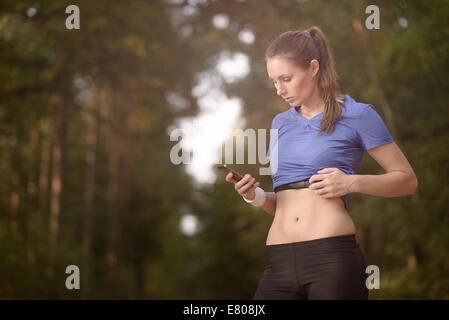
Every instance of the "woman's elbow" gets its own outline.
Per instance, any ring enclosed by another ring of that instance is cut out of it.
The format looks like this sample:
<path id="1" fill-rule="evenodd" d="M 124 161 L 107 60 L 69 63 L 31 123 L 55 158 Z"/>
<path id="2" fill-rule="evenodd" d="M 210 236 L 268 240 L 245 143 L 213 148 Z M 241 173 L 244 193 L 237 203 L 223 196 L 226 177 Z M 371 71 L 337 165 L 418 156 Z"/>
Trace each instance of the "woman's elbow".
<path id="1" fill-rule="evenodd" d="M 418 187 L 418 180 L 415 174 L 413 174 L 410 179 L 410 181 L 409 186 L 410 184 L 409 191 L 409 195 L 412 195 L 417 191 Z"/>

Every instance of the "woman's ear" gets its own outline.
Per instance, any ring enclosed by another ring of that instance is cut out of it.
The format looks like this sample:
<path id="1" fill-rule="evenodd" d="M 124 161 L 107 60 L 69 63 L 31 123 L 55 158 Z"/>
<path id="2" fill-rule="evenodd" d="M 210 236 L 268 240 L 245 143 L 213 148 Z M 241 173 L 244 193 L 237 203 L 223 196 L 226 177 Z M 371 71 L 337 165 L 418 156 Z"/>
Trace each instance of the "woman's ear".
<path id="1" fill-rule="evenodd" d="M 319 68 L 319 62 L 315 59 L 313 59 L 310 63 L 311 73 L 312 71 L 312 77 L 314 77 L 318 74 Z"/>

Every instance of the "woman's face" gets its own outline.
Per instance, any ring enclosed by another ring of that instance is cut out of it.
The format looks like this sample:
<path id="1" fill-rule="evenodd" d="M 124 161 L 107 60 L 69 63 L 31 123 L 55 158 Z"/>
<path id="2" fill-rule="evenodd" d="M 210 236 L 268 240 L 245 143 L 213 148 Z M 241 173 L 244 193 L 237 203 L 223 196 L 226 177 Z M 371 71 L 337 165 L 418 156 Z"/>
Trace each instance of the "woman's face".
<path id="1" fill-rule="evenodd" d="M 315 75 L 317 74 L 319 66 L 317 60 L 312 60 L 307 71 L 301 68 L 288 59 L 276 57 L 267 60 L 267 68 L 268 76 L 274 84 L 278 95 L 280 96 L 292 106 L 296 106 L 308 103 L 309 100 L 317 89 Z"/>

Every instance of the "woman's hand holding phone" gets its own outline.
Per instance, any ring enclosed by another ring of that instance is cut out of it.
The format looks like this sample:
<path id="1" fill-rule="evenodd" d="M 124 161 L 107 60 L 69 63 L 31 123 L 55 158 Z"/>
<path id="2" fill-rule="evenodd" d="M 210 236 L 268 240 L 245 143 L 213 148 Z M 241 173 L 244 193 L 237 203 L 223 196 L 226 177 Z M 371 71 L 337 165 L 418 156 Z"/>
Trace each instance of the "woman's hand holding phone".
<path id="1" fill-rule="evenodd" d="M 260 182 L 255 182 L 256 180 L 250 174 L 246 174 L 240 181 L 237 181 L 232 178 L 234 173 L 230 172 L 226 175 L 225 181 L 230 182 L 230 183 L 234 183 L 234 187 L 237 192 L 238 193 L 242 196 L 248 200 L 253 200 L 255 197 L 255 190 L 260 184 Z"/>

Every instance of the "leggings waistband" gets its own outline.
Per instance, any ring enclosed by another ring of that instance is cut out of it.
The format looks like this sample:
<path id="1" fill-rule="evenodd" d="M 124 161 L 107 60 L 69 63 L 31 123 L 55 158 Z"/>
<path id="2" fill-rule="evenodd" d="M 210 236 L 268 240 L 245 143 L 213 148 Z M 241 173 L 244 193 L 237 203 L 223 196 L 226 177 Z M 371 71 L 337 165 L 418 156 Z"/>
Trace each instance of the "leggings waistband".
<path id="1" fill-rule="evenodd" d="M 293 247 L 296 248 L 308 248 L 319 247 L 324 245 L 333 244 L 343 245 L 345 244 L 352 245 L 356 244 L 357 246 L 356 235 L 354 234 L 350 234 L 346 235 L 342 235 L 315 239 L 303 241 L 287 243 L 266 245 L 266 249 L 277 249 Z"/>

